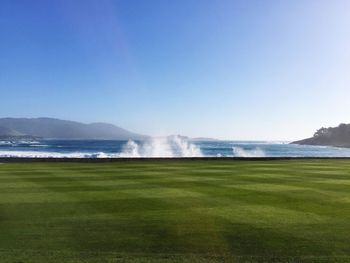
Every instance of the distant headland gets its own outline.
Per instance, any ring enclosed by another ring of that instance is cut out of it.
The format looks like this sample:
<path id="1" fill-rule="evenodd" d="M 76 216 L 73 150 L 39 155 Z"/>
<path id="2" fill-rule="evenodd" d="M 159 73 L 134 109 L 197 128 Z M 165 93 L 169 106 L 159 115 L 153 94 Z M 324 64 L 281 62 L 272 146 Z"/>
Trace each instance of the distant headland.
<path id="1" fill-rule="evenodd" d="M 96 123 L 86 124 L 78 122 L 51 118 L 0 118 L 0 139 L 32 139 L 36 138 L 47 139 L 63 139 L 86 140 L 92 139 L 103 140 L 126 140 L 130 139 L 135 140 L 142 140 L 148 138 L 148 136 L 134 133 L 119 127 L 112 124 L 104 123 Z"/>
<path id="2" fill-rule="evenodd" d="M 151 136 L 135 133 L 112 124 L 106 123 L 93 123 L 87 124 L 74 121 L 43 117 L 41 118 L 0 118 L 0 140 L 24 140 L 47 139 L 72 140 L 146 140 L 151 138 Z M 176 137 L 191 141 L 218 141 L 218 139 L 201 137 L 193 138 L 181 135 L 171 135 L 167 136 L 164 136 L 170 139 Z"/>
<path id="3" fill-rule="evenodd" d="M 313 137 L 293 142 L 291 144 L 308 145 L 330 146 L 337 147 L 341 147 L 350 148 L 350 124 L 340 124 L 339 126 L 335 127 L 324 128 L 324 127 L 317 130 L 313 136 Z"/>

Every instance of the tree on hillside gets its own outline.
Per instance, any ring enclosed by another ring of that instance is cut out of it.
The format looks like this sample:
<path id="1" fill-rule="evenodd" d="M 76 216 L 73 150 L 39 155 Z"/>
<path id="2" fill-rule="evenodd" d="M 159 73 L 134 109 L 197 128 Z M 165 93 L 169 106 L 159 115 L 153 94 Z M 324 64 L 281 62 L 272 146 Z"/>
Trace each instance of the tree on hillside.
<path id="1" fill-rule="evenodd" d="M 319 129 L 315 132 L 314 137 L 320 137 L 326 135 L 328 133 L 329 129 L 327 128 L 322 127 L 322 128 Z"/>

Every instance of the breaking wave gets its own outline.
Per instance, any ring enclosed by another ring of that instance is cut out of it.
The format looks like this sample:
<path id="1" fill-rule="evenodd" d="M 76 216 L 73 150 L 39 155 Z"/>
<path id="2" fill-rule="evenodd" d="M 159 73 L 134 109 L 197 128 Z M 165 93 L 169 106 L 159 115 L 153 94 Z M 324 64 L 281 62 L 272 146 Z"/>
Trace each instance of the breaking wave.
<path id="1" fill-rule="evenodd" d="M 245 149 L 241 147 L 239 147 L 235 146 L 237 147 L 232 147 L 233 152 L 233 156 L 236 157 L 265 157 L 266 155 L 264 151 L 260 148 L 259 147 L 252 149 Z"/>
<path id="2" fill-rule="evenodd" d="M 1 140 L 0 142 L 0 146 L 15 146 L 13 147 L 18 146 L 36 146 L 40 145 L 40 142 L 36 141 L 27 141 L 23 140 L 17 141 L 18 140 L 13 141 L 9 140 Z"/>
<path id="3" fill-rule="evenodd" d="M 35 151 L 27 150 L 23 151 L 9 150 L 0 150 L 0 157 L 9 157 L 32 158 L 144 158 L 181 157 L 202 157 L 203 155 L 199 147 L 192 143 L 188 139 L 178 136 L 169 137 L 153 138 L 147 141 L 141 142 L 137 142 L 130 140 L 123 146 L 122 151 L 117 153 L 95 152 L 68 152 L 46 151 Z M 39 144 L 35 147 L 47 147 L 43 144 Z"/>
<path id="4" fill-rule="evenodd" d="M 120 157 L 133 157 L 131 158 L 149 157 L 202 157 L 203 155 L 199 147 L 194 144 L 190 142 L 186 139 L 179 136 L 173 136 L 169 137 L 165 137 L 153 138 L 148 141 L 144 142 L 143 144 L 139 144 L 131 140 L 125 145 Z"/>
<path id="5" fill-rule="evenodd" d="M 34 151 L 0 151 L 0 157 L 7 157 L 28 158 L 108 158 L 119 157 L 115 154 L 107 154 L 102 152 L 92 153 L 77 152 L 71 153 L 50 152 Z"/>

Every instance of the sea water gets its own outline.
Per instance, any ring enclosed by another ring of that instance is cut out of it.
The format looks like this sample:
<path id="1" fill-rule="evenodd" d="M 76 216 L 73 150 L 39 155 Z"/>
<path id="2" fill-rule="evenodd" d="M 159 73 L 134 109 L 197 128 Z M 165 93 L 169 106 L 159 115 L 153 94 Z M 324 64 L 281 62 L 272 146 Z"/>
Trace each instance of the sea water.
<path id="1" fill-rule="evenodd" d="M 129 157 L 133 158 L 148 157 L 350 157 L 350 149 L 321 146 L 307 146 L 290 144 L 286 142 L 252 141 L 192 141 L 180 136 L 171 136 L 173 137 L 155 138 L 143 141 L 87 140 L 41 140 L 19 141 L 0 141 L 0 157 L 23 157 L 84 158 L 121 158 Z"/>

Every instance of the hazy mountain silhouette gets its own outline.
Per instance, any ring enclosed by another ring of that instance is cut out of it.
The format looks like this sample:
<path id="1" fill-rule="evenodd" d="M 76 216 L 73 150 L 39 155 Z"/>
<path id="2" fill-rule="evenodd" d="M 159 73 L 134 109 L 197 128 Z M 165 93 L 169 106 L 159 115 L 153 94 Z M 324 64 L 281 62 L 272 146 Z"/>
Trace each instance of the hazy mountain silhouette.
<path id="1" fill-rule="evenodd" d="M 0 136 L 3 137 L 17 137 L 25 136 L 55 139 L 102 139 L 125 140 L 129 139 L 138 140 L 148 138 L 146 136 L 135 133 L 129 131 L 111 124 L 105 123 L 97 123 L 85 124 L 77 122 L 50 118 L 0 118 Z"/>

